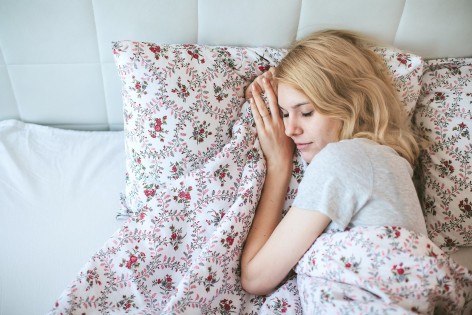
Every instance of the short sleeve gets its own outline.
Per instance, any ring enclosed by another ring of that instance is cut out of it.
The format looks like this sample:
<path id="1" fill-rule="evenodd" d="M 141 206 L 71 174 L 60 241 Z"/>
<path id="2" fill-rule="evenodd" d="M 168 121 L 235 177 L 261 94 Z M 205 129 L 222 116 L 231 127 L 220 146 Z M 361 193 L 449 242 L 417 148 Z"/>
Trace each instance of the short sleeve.
<path id="1" fill-rule="evenodd" d="M 366 204 L 372 194 L 373 176 L 372 165 L 365 151 L 352 140 L 346 140 L 344 141 L 328 144 L 323 150 L 319 152 L 308 166 L 303 179 L 298 188 L 298 193 L 293 203 L 293 206 L 302 209 L 321 212 L 326 215 L 341 228 L 346 228 L 351 221 L 352 217 Z"/>

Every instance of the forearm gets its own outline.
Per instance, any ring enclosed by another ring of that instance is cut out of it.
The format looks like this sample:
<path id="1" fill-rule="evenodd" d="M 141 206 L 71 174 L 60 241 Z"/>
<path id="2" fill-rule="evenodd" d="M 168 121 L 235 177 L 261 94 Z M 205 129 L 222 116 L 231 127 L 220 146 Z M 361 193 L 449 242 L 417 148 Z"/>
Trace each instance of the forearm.
<path id="1" fill-rule="evenodd" d="M 259 266 L 251 263 L 253 259 L 265 244 L 281 220 L 282 216 L 282 211 L 284 204 L 288 186 L 291 175 L 291 170 L 288 166 L 284 169 L 280 168 L 272 169 L 268 168 L 267 175 L 253 222 L 242 254 L 241 265 L 243 282 L 252 278 L 260 272 L 260 268 L 264 268 L 264 266 Z"/>

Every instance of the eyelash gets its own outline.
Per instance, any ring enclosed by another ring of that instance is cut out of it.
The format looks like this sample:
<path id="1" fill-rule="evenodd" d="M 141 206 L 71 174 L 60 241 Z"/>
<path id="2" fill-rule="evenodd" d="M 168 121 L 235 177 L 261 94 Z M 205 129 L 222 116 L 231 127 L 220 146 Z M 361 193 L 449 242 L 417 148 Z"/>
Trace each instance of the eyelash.
<path id="1" fill-rule="evenodd" d="M 311 111 L 307 113 L 302 113 L 303 118 L 304 117 L 308 117 L 312 116 L 313 112 L 314 111 Z"/>
<path id="2" fill-rule="evenodd" d="M 312 116 L 313 112 L 313 111 L 306 113 L 302 113 L 303 118 L 304 117 L 308 117 Z M 286 118 L 290 116 L 287 114 L 283 114 L 283 118 Z"/>

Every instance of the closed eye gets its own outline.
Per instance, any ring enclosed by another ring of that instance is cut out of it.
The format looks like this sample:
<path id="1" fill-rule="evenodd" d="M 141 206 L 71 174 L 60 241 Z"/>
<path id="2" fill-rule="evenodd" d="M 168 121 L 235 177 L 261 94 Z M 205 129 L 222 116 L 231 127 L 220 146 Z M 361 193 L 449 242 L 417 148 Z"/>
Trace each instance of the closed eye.
<path id="1" fill-rule="evenodd" d="M 303 113 L 302 114 L 303 117 L 308 117 L 312 116 L 314 111 L 309 111 L 311 112 Z M 282 113 L 282 117 L 284 118 L 288 118 L 289 116 L 289 114 L 287 113 Z"/>

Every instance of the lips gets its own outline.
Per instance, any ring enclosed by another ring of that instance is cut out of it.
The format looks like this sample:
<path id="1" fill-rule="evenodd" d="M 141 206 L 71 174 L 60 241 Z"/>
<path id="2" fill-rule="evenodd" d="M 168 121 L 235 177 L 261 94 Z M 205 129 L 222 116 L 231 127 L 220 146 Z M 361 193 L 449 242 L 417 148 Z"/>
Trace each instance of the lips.
<path id="1" fill-rule="evenodd" d="M 302 151 L 307 148 L 310 144 L 311 143 L 296 143 L 296 146 L 298 150 Z"/>

